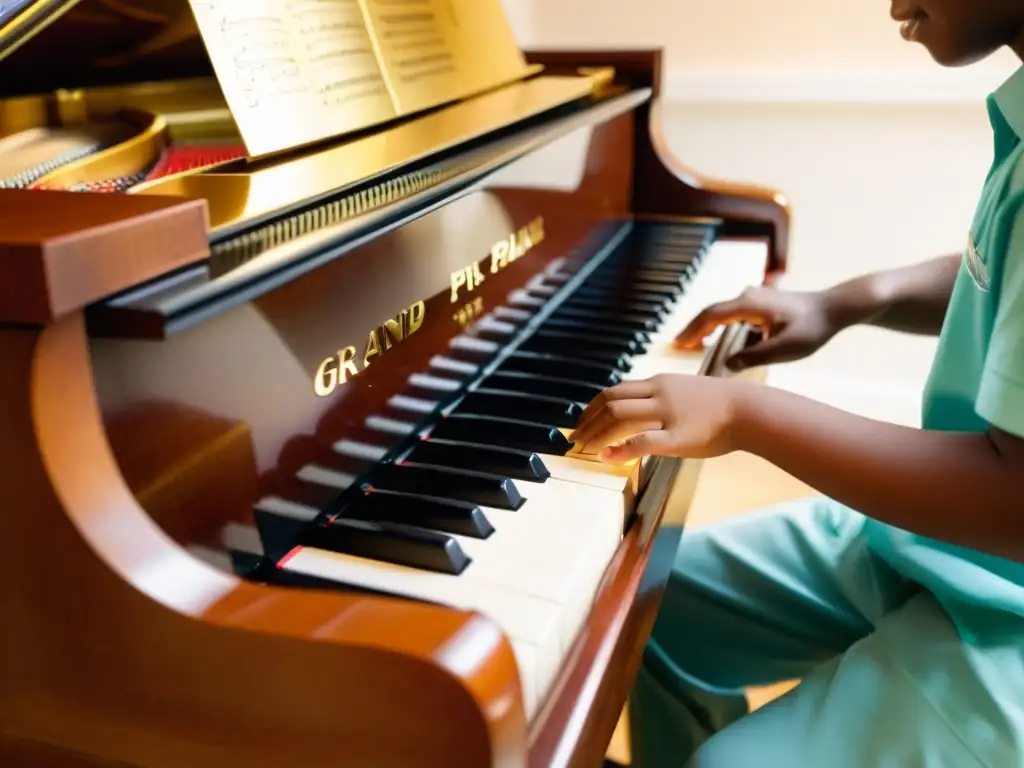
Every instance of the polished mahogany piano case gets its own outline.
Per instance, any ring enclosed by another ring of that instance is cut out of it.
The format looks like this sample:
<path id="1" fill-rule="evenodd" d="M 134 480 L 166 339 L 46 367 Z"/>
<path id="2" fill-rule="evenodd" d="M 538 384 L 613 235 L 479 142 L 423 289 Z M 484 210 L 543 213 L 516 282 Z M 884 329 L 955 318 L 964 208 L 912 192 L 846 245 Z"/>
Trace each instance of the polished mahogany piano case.
<path id="1" fill-rule="evenodd" d="M 261 568 L 218 571 L 195 553 L 217 546 L 224 525 L 250 521 L 255 500 L 287 486 L 292 475 L 335 440 L 366 440 L 366 416 L 392 413 L 394 398 L 438 357 L 461 354 L 486 368 L 503 345 L 453 347 L 453 339 L 474 337 L 475 322 L 557 269 L 572 286 L 604 259 L 619 258 L 627 280 L 631 254 L 656 228 L 708 227 L 715 238 L 763 240 L 768 247 L 767 281 L 785 270 L 788 229 L 786 202 L 775 192 L 705 179 L 673 158 L 661 130 L 661 54 L 645 51 L 532 51 L 527 58 L 550 73 L 614 69 L 614 77 L 600 95 L 425 158 L 445 171 L 399 193 L 378 177 L 345 195 L 380 196 L 380 205 L 275 245 L 211 225 L 211 199 L 167 194 L 126 195 L 26 189 L 0 191 L 0 535 L 6 543 L 0 569 L 3 651 L 0 661 L 0 764 L 21 766 L 518 766 L 599 765 L 630 688 L 680 534 L 681 518 L 659 527 L 670 493 L 664 477 L 641 493 L 644 516 L 631 518 L 580 631 L 534 711 L 527 717 L 516 657 L 498 625 L 477 612 L 342 586 L 260 578 Z M 671 472 L 675 498 L 685 500 L 697 467 L 684 463 Z M 714 375 L 724 342 L 709 351 L 703 372 Z M 385 462 L 406 444 L 402 434 L 382 449 Z"/>

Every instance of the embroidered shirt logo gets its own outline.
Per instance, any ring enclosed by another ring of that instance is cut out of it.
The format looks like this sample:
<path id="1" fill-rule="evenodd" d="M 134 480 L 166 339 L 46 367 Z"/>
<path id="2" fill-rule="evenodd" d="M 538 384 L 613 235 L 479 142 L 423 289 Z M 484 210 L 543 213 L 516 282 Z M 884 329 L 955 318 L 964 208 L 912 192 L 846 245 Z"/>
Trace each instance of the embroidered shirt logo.
<path id="1" fill-rule="evenodd" d="M 966 269 L 977 287 L 983 291 L 989 291 L 990 287 L 990 282 L 988 266 L 977 247 L 974 241 L 973 232 L 969 232 L 967 245 L 964 256 Z"/>

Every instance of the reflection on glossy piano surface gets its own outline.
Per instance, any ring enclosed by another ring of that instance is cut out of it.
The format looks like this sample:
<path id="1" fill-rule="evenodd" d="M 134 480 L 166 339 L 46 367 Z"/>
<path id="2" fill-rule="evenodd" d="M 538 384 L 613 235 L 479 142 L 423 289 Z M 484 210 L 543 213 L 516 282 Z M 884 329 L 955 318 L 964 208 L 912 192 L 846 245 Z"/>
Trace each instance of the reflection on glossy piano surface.
<path id="1" fill-rule="evenodd" d="M 789 213 L 773 191 L 706 180 L 673 160 L 659 131 L 660 57 L 658 51 L 519 52 L 497 2 L 478 0 L 79 0 L 25 0 L 0 4 L 0 386 L 4 406 L 0 437 L 0 607 L 4 622 L 0 677 L 0 764 L 15 766 L 514 766 L 599 765 L 631 683 L 685 516 L 695 465 L 656 459 L 628 467 L 603 466 L 577 453 L 566 437 L 586 403 L 609 384 L 666 370 L 718 376 L 722 354 L 744 339 L 731 328 L 700 354 L 674 350 L 673 336 L 702 306 L 777 275 L 785 266 Z"/>

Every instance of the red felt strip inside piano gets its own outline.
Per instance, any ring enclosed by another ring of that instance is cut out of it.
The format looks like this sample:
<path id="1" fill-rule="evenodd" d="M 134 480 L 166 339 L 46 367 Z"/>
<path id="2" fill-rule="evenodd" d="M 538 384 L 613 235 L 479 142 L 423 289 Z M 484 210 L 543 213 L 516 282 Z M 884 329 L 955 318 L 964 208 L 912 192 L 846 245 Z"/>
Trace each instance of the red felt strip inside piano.
<path id="1" fill-rule="evenodd" d="M 189 171 L 197 171 L 201 169 L 246 156 L 244 145 L 224 144 L 222 145 L 194 145 L 177 147 L 173 146 L 165 149 L 158 160 L 148 168 L 137 173 L 110 179 L 71 186 L 69 191 L 96 192 L 101 193 L 124 192 L 141 183 Z M 32 185 L 33 189 L 45 189 L 49 186 L 41 183 Z"/>
<path id="2" fill-rule="evenodd" d="M 158 161 L 146 175 L 144 180 L 148 181 L 188 171 L 197 170 L 202 168 L 245 157 L 246 153 L 244 146 L 237 144 L 224 144 L 222 145 L 203 145 L 171 147 L 166 150 Z"/>

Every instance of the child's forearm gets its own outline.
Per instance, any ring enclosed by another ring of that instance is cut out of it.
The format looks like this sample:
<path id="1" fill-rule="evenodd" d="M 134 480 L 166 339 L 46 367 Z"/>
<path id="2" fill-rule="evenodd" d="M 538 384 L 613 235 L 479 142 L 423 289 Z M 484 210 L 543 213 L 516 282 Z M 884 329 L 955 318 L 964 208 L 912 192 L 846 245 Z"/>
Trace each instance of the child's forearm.
<path id="1" fill-rule="evenodd" d="M 836 314 L 838 324 L 842 327 L 857 324 L 869 324 L 903 332 L 936 335 L 940 332 L 960 263 L 960 256 L 953 255 L 940 258 L 912 266 L 865 275 L 833 287 L 826 292 L 831 310 Z"/>
<path id="2" fill-rule="evenodd" d="M 1024 442 L 999 432 L 991 435 L 929 431 L 899 426 L 863 418 L 787 392 L 766 387 L 756 387 L 736 407 L 734 443 L 738 449 L 759 455 L 822 493 L 877 520 L 928 537 L 1017 560 L 1024 560 L 1024 508 L 1020 481 L 1024 467 L 1020 447 Z"/>

